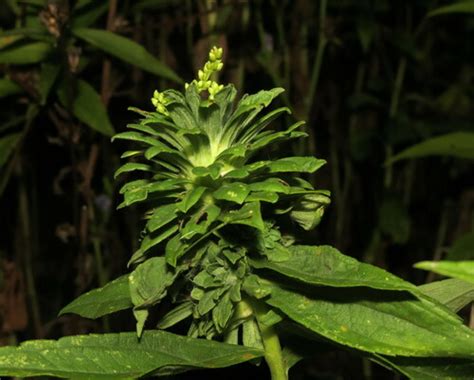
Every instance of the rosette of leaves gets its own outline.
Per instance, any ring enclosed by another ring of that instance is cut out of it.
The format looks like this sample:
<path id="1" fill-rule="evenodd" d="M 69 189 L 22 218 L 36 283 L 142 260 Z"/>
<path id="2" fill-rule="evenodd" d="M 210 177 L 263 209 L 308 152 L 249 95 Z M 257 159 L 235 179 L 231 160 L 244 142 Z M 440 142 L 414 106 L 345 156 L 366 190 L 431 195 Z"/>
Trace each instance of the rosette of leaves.
<path id="1" fill-rule="evenodd" d="M 312 157 L 272 156 L 270 146 L 304 136 L 297 123 L 284 130 L 277 130 L 273 121 L 290 111 L 286 108 L 267 109 L 283 89 L 275 89 L 244 96 L 237 102 L 235 87 L 219 85 L 213 79 L 222 66 L 220 49 L 213 49 L 205 66 L 183 93 L 173 90 L 156 92 L 153 98 L 154 112 L 135 110 L 142 118 L 114 138 L 131 141 L 135 148 L 122 155 L 129 160 L 116 173 L 129 173 L 128 181 L 121 189 L 124 198 L 120 208 L 141 202 L 146 208 L 145 225 L 140 246 L 130 259 L 131 272 L 81 296 L 65 307 L 59 314 L 75 313 L 88 318 L 98 318 L 116 311 L 133 308 L 139 340 L 134 333 L 104 334 L 27 342 L 19 347 L 0 348 L 0 375 L 25 377 L 42 375 L 75 378 L 136 378 L 149 375 L 170 375 L 194 368 L 218 368 L 264 357 L 273 380 L 286 380 L 291 367 L 300 360 L 322 351 L 343 349 L 414 379 L 444 378 L 469 379 L 474 371 L 474 334 L 455 313 L 473 300 L 474 285 L 458 280 L 446 280 L 418 287 L 374 266 L 362 263 L 328 246 L 298 246 L 290 232 L 298 227 L 310 231 L 318 224 L 329 201 L 329 192 L 316 189 L 302 177 L 319 169 L 325 162 Z M 144 329 L 149 314 L 156 311 L 160 316 L 156 331 Z M 179 327 L 188 328 L 188 338 L 160 330 Z"/>
<path id="2" fill-rule="evenodd" d="M 153 112 L 136 111 L 143 117 L 137 122 L 128 126 L 131 131 L 118 134 L 113 139 L 132 140 L 136 149 L 124 153 L 123 157 L 132 159 L 117 170 L 116 175 L 133 172 L 137 178 L 125 184 L 121 189 L 124 199 L 119 208 L 142 202 L 150 208 L 146 213 L 146 224 L 140 247 L 133 255 L 129 263 L 135 269 L 130 276 L 130 286 L 139 335 L 151 308 L 170 293 L 178 306 L 165 316 L 159 327 L 168 327 L 188 317 L 192 319 L 189 335 L 197 337 L 236 336 L 236 310 L 241 300 L 241 285 L 250 271 L 248 257 L 263 256 L 271 260 L 281 260 L 282 253 L 273 248 L 284 243 L 274 221 L 285 216 L 307 230 L 314 228 L 319 222 L 329 199 L 327 191 L 315 190 L 311 184 L 299 177 L 307 173 L 313 173 L 326 162 L 312 157 L 287 157 L 261 160 L 262 152 L 271 145 L 307 135 L 297 129 L 304 123 L 298 122 L 282 132 L 271 128 L 273 120 L 291 111 L 284 106 L 267 112 L 267 107 L 284 90 L 279 88 L 245 96 L 235 104 L 236 91 L 233 85 L 219 85 L 210 79 L 213 73 L 221 68 L 221 49 L 214 48 L 198 79 L 187 85 L 184 93 L 174 90 L 155 92 L 153 102 L 157 110 Z"/>

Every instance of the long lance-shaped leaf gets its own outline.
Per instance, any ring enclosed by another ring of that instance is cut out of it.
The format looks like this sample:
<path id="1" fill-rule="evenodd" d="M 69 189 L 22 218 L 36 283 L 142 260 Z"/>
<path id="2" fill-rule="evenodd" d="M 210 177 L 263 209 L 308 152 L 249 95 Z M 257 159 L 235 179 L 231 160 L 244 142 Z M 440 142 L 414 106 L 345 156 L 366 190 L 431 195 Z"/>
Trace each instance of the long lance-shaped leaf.
<path id="1" fill-rule="evenodd" d="M 61 83 L 57 91 L 58 96 L 62 104 L 67 106 L 71 106 L 73 114 L 81 121 L 97 131 L 107 136 L 112 136 L 115 132 L 110 120 L 107 111 L 102 102 L 99 95 L 91 85 L 85 81 L 78 79 L 75 93 L 71 92 L 66 82 Z M 70 95 L 74 98 L 69 99 Z"/>
<path id="2" fill-rule="evenodd" d="M 108 314 L 133 307 L 130 295 L 128 276 L 124 275 L 112 281 L 100 288 L 92 290 L 80 296 L 62 309 L 59 314 L 74 313 L 86 318 L 95 319 Z"/>
<path id="3" fill-rule="evenodd" d="M 266 291 L 260 291 L 260 297 L 266 293 L 271 294 L 264 300 L 270 305 L 280 310 L 291 319 L 305 327 L 335 342 L 364 351 L 392 356 L 393 355 L 427 357 L 471 357 L 474 350 L 474 332 L 462 324 L 455 315 L 448 312 L 437 304 L 427 299 L 415 299 L 407 293 L 388 291 L 380 291 L 367 288 L 341 289 L 325 287 L 313 287 L 305 294 L 283 288 L 276 284 L 260 279 L 260 286 Z"/>
<path id="4" fill-rule="evenodd" d="M 384 270 L 369 264 L 362 263 L 351 257 L 344 255 L 334 248 L 330 246 L 292 246 L 288 248 L 289 255 L 287 260 L 279 262 L 271 261 L 264 259 L 252 259 L 250 262 L 253 267 L 259 269 L 267 269 L 274 271 L 301 282 L 316 285 L 324 285 L 334 287 L 358 287 L 362 286 L 376 289 L 408 291 L 415 294 L 420 294 L 415 286 Z"/>
<path id="5" fill-rule="evenodd" d="M 374 361 L 386 367 L 394 369 L 411 379 L 422 380 L 444 379 L 455 380 L 465 380 L 472 379 L 474 371 L 474 361 L 470 359 L 444 358 L 406 358 L 400 357 L 398 358 L 377 356 Z"/>
<path id="6" fill-rule="evenodd" d="M 431 138 L 410 147 L 392 157 L 386 164 L 391 164 L 399 160 L 406 159 L 437 155 L 444 156 L 450 156 L 468 159 L 474 159 L 474 133 L 466 132 L 456 132 Z"/>
<path id="7" fill-rule="evenodd" d="M 76 36 L 83 40 L 112 55 L 122 60 L 154 74 L 174 81 L 180 84 L 182 81 L 176 73 L 167 66 L 157 59 L 143 47 L 135 42 L 129 39 L 108 31 L 88 28 L 76 28 L 71 32 Z"/>
<path id="8" fill-rule="evenodd" d="M 416 268 L 433 271 L 433 272 L 447 276 L 457 278 L 474 284 L 474 261 L 441 261 L 437 262 L 431 261 L 424 261 L 416 264 L 415 265 Z"/>
<path id="9" fill-rule="evenodd" d="M 456 279 L 447 279 L 426 284 L 419 286 L 418 289 L 430 297 L 438 301 L 456 313 L 465 306 L 474 301 L 474 284 Z"/>
<path id="10" fill-rule="evenodd" d="M 463 1 L 456 2 L 453 4 L 451 4 L 440 7 L 433 10 L 428 13 L 427 17 L 439 16 L 440 15 L 459 13 L 464 14 L 474 14 L 474 1 L 470 0 L 465 0 Z"/>
<path id="11" fill-rule="evenodd" d="M 250 360 L 262 356 L 262 351 L 252 348 L 181 336 L 161 331 L 146 331 L 139 341 L 134 333 L 82 335 L 62 338 L 57 341 L 51 340 L 41 340 L 25 342 L 19 347 L 6 347 L 0 348 L 0 375 L 24 377 L 31 376 L 50 376 L 79 379 L 128 379 L 141 377 L 153 371 L 162 370 L 172 367 L 183 370 L 194 368 L 216 368 L 225 367 Z"/>

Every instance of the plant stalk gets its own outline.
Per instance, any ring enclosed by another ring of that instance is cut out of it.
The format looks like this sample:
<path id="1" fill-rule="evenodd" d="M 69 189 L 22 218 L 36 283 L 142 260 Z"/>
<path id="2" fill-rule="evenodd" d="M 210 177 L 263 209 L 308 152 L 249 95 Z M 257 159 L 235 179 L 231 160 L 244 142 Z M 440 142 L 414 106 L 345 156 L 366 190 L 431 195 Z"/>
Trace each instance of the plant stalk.
<path id="1" fill-rule="evenodd" d="M 277 333 L 273 326 L 268 326 L 260 322 L 260 320 L 268 311 L 266 306 L 259 302 L 252 302 L 252 307 L 255 313 L 265 351 L 264 357 L 270 370 L 272 380 L 288 380 L 286 368 L 282 354 L 279 338 Z"/>
<path id="2" fill-rule="evenodd" d="M 320 0 L 319 19 L 319 23 L 318 44 L 315 61 L 313 66 L 311 75 L 309 91 L 308 95 L 306 99 L 306 120 L 309 120 L 309 116 L 316 93 L 319 81 L 322 63 L 325 50 L 328 40 L 326 34 L 325 26 L 326 22 L 326 18 L 327 0 Z"/>
<path id="3" fill-rule="evenodd" d="M 407 60 L 404 56 L 399 62 L 396 75 L 395 82 L 391 98 L 389 113 L 389 118 L 392 122 L 398 111 L 400 96 L 404 80 L 406 70 Z M 388 165 L 386 168 L 384 182 L 385 188 L 390 188 L 392 184 L 393 180 L 393 165 Z M 386 151 L 386 160 L 388 161 L 393 155 L 393 148 L 391 144 L 387 144 Z"/>

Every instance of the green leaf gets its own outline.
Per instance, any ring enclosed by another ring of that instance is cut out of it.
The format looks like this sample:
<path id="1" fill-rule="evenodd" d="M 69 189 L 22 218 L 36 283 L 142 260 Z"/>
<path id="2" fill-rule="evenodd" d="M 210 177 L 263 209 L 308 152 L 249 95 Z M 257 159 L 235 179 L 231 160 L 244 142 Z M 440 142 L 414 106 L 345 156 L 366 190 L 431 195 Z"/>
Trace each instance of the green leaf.
<path id="1" fill-rule="evenodd" d="M 260 182 L 254 182 L 248 185 L 251 191 L 256 191 L 271 192 L 287 194 L 289 192 L 289 188 L 288 184 L 277 178 L 269 178 L 264 181 Z"/>
<path id="2" fill-rule="evenodd" d="M 419 358 L 389 357 L 391 358 L 377 356 L 379 360 L 374 360 L 385 366 L 388 366 L 398 371 L 411 379 L 422 380 L 444 379 L 451 380 L 466 380 L 471 379 L 474 372 L 474 361 L 470 359 L 444 358 Z"/>
<path id="3" fill-rule="evenodd" d="M 103 3 L 91 2 L 90 4 L 86 4 L 78 10 L 73 12 L 73 16 L 71 22 L 71 26 L 73 30 L 80 27 L 87 27 L 93 24 L 103 15 L 107 12 L 109 5 L 107 2 Z"/>
<path id="4" fill-rule="evenodd" d="M 161 331 L 146 331 L 138 342 L 135 333 L 105 334 L 101 335 L 96 334 L 65 337 L 57 341 L 51 340 L 41 340 L 25 342 L 19 347 L 0 347 L 0 375 L 21 377 L 34 376 L 53 376 L 78 379 L 125 379 L 138 378 L 156 370 L 161 370 L 165 373 L 168 368 L 179 368 L 183 370 L 194 368 L 215 368 L 226 367 L 262 356 L 263 352 L 257 349 L 205 340 L 185 337 Z"/>
<path id="5" fill-rule="evenodd" d="M 175 233 L 179 228 L 179 226 L 176 225 L 169 227 L 163 231 L 159 231 L 158 235 L 154 236 L 147 235 L 143 240 L 140 247 L 132 256 L 128 263 L 128 267 L 129 266 L 142 260 L 146 252 L 153 247 L 166 239 Z"/>
<path id="6" fill-rule="evenodd" d="M 121 174 L 133 171 L 142 171 L 151 172 L 152 170 L 151 166 L 147 164 L 134 162 L 127 162 L 118 169 L 116 171 L 114 174 L 114 178 L 116 178 Z M 137 189 L 135 190 L 139 190 L 141 189 Z"/>
<path id="7" fill-rule="evenodd" d="M 364 351 L 389 355 L 432 357 L 471 357 L 474 349 L 474 332 L 462 324 L 455 314 L 448 313 L 445 309 L 427 299 L 415 299 L 407 293 L 375 290 L 367 288 L 342 289 L 323 287 L 308 287 L 305 295 L 281 287 L 268 281 L 266 287 L 272 294 L 265 300 L 268 304 L 279 309 L 290 318 L 307 328 L 335 342 Z"/>
<path id="8" fill-rule="evenodd" d="M 474 13 L 474 1 L 470 0 L 462 1 L 458 2 L 437 8 L 429 12 L 427 16 L 428 17 L 438 16 L 441 15 L 457 13 L 470 14 Z"/>
<path id="9" fill-rule="evenodd" d="M 261 231 L 265 231 L 265 228 L 261 213 L 260 206 L 260 202 L 249 202 L 244 205 L 241 209 L 237 210 L 233 210 L 228 212 L 223 215 L 222 220 L 227 224 L 241 224 L 250 226 L 257 229 Z"/>
<path id="10" fill-rule="evenodd" d="M 467 282 L 474 283 L 474 261 L 424 261 L 415 264 L 414 267 L 420 269 L 431 271 L 443 275 L 456 278 Z"/>
<path id="11" fill-rule="evenodd" d="M 464 132 L 456 132 L 431 138 L 408 148 L 394 156 L 385 163 L 388 165 L 400 160 L 421 157 L 436 155 L 458 157 L 456 158 L 474 159 L 474 133 Z"/>
<path id="12" fill-rule="evenodd" d="M 409 240 L 411 225 L 411 221 L 406 207 L 400 199 L 396 198 L 388 198 L 383 201 L 379 211 L 379 227 L 382 232 L 390 237 L 396 244 L 404 244 Z"/>
<path id="13" fill-rule="evenodd" d="M 449 261 L 466 260 L 474 260 L 474 232 L 466 234 L 462 236 L 453 243 L 452 247 L 449 248 L 445 259 Z"/>
<path id="14" fill-rule="evenodd" d="M 168 287 L 173 283 L 176 275 L 167 264 L 164 257 L 153 257 L 138 266 L 128 277 L 131 300 L 135 306 L 134 311 L 137 322 L 137 335 L 142 336 L 143 327 L 148 315 L 148 311 L 144 309 L 157 303 L 166 296 Z"/>
<path id="15" fill-rule="evenodd" d="M 41 97 L 41 104 L 45 105 L 49 94 L 51 90 L 59 75 L 61 67 L 58 63 L 44 62 L 41 68 L 39 86 L 39 90 Z"/>
<path id="16" fill-rule="evenodd" d="M 162 329 L 166 329 L 178 323 L 192 315 L 193 310 L 194 306 L 193 302 L 184 302 L 170 311 L 164 316 L 162 317 L 157 325 L 157 328 Z"/>
<path id="17" fill-rule="evenodd" d="M 456 279 L 447 279 L 445 280 L 437 281 L 419 286 L 418 289 L 425 294 L 443 304 L 453 311 L 456 312 L 474 300 L 474 284 Z"/>
<path id="18" fill-rule="evenodd" d="M 1 167 L 5 164 L 17 145 L 20 140 L 22 136 L 22 133 L 13 133 L 1 138 L 0 139 L 0 167 Z"/>
<path id="19" fill-rule="evenodd" d="M 178 209 L 176 204 L 169 204 L 156 208 L 151 216 L 149 222 L 148 220 L 147 227 L 148 231 L 153 232 L 174 220 L 178 214 Z"/>
<path id="20" fill-rule="evenodd" d="M 76 36 L 84 40 L 94 46 L 122 60 L 161 77 L 168 79 L 178 83 L 182 82 L 181 78 L 172 70 L 167 66 L 157 59 L 140 45 L 129 39 L 108 31 L 96 29 L 84 28 L 76 28 L 71 32 Z"/>
<path id="21" fill-rule="evenodd" d="M 407 291 L 415 294 L 419 294 L 415 286 L 380 268 L 360 262 L 353 258 L 342 254 L 336 249 L 330 246 L 299 246 L 295 245 L 287 248 L 289 255 L 289 260 L 276 262 L 263 259 L 251 259 L 250 263 L 254 268 L 261 269 L 268 269 L 280 273 L 297 281 L 315 285 L 322 285 L 334 287 L 368 287 L 373 289 Z"/>
<path id="22" fill-rule="evenodd" d="M 165 296 L 168 286 L 172 284 L 176 275 L 172 268 L 167 265 L 164 257 L 152 257 L 137 267 L 128 277 L 132 301 L 135 307 L 145 307 L 153 305 L 160 301 Z"/>
<path id="23" fill-rule="evenodd" d="M 11 95 L 15 95 L 19 93 L 23 92 L 23 89 L 17 84 L 9 79 L 5 78 L 1 78 L 3 79 L 0 79 L 0 98 L 6 97 Z"/>
<path id="24" fill-rule="evenodd" d="M 224 200 L 237 203 L 242 204 L 245 200 L 250 191 L 249 187 L 245 184 L 240 182 L 231 182 L 233 183 L 228 183 L 221 186 L 218 190 L 214 191 L 213 195 L 216 199 L 220 200 Z"/>
<path id="25" fill-rule="evenodd" d="M 253 192 L 247 196 L 246 201 L 248 202 L 261 201 L 271 203 L 275 203 L 277 202 L 279 198 L 277 194 L 272 192 Z"/>
<path id="26" fill-rule="evenodd" d="M 129 288 L 128 275 L 124 275 L 112 281 L 100 288 L 92 290 L 80 296 L 62 309 L 58 314 L 61 315 L 68 313 L 74 313 L 86 318 L 95 319 L 111 313 L 126 309 L 133 307 L 133 304 L 131 300 Z"/>
<path id="27" fill-rule="evenodd" d="M 62 82 L 58 88 L 58 96 L 62 104 L 67 107 L 71 106 L 73 114 L 81 121 L 93 129 L 107 136 L 112 136 L 115 132 L 112 126 L 105 108 L 99 95 L 89 83 L 79 79 L 76 83 L 77 84 L 75 89 L 70 89 L 66 82 Z"/>
<path id="28" fill-rule="evenodd" d="M 16 46 L 11 46 L 4 49 L 0 51 L 0 63 L 7 64 L 21 65 L 28 64 L 34 64 L 45 60 L 52 50 L 52 46 L 48 43 L 44 42 L 35 42 Z"/>
<path id="29" fill-rule="evenodd" d="M 324 160 L 314 158 L 316 157 L 288 157 L 279 159 L 274 161 L 270 161 L 265 167 L 269 170 L 270 173 L 287 172 L 312 173 L 314 172 L 324 165 L 327 162 Z"/>
<path id="30" fill-rule="evenodd" d="M 325 209 L 330 204 L 330 199 L 327 194 L 320 192 L 316 192 L 304 195 L 296 201 L 290 213 L 291 219 L 300 225 L 304 230 L 309 231 L 315 228 L 320 222 L 323 216 Z"/>
<path id="31" fill-rule="evenodd" d="M 179 207 L 181 211 L 186 212 L 194 206 L 201 198 L 206 190 L 206 188 L 202 186 L 193 187 L 192 191 L 187 192 L 180 204 L 177 206 Z"/>

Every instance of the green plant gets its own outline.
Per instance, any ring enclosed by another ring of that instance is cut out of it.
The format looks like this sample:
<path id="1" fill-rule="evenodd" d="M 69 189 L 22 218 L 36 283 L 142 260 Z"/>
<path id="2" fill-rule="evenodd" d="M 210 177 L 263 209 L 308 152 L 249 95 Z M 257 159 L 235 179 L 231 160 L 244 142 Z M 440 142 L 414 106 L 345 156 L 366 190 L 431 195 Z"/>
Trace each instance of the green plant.
<path id="1" fill-rule="evenodd" d="M 441 373 L 456 378 L 467 378 L 473 369 L 474 333 L 445 305 L 449 300 L 438 301 L 432 289 L 421 289 L 377 267 L 359 262 L 329 246 L 304 246 L 294 235 L 295 228 L 311 231 L 318 225 L 329 202 L 329 192 L 316 189 L 301 176 L 316 172 L 326 161 L 310 157 L 265 158 L 270 145 L 306 136 L 297 129 L 304 123 L 299 122 L 282 131 L 268 129 L 272 121 L 291 110 L 285 107 L 262 113 L 283 90 L 279 88 L 243 96 L 235 106 L 236 89 L 231 85 L 221 86 L 211 78 L 222 66 L 222 49 L 213 48 L 199 78 L 187 85 L 184 93 L 173 90 L 155 92 L 152 102 L 157 110 L 152 112 L 134 109 L 142 118 L 129 126 L 131 131 L 118 134 L 114 138 L 133 142 L 137 147 L 121 155 L 132 160 L 117 170 L 116 175 L 130 173 L 137 177 L 120 188 L 125 199 L 119 208 L 142 202 L 150 208 L 145 214 L 146 223 L 140 246 L 129 261 L 130 273 L 79 297 L 61 311 L 95 319 L 120 310 L 133 308 L 137 332 L 68 337 L 55 341 L 40 340 L 0 349 L 0 374 L 18 376 L 46 375 L 79 378 L 133 378 L 150 375 L 168 375 L 194 368 L 224 367 L 245 361 L 258 362 L 264 357 L 274 380 L 287 379 L 290 367 L 316 349 L 324 349 L 328 343 L 345 348 L 413 378 Z M 156 330 L 144 329 L 150 313 L 161 315 Z M 159 330 L 187 327 L 187 337 Z M 305 342 L 311 349 L 300 350 Z"/>

